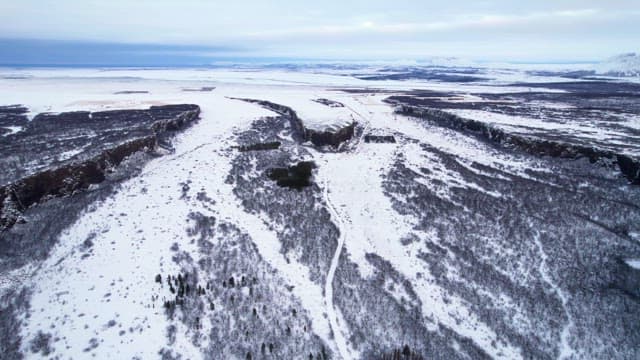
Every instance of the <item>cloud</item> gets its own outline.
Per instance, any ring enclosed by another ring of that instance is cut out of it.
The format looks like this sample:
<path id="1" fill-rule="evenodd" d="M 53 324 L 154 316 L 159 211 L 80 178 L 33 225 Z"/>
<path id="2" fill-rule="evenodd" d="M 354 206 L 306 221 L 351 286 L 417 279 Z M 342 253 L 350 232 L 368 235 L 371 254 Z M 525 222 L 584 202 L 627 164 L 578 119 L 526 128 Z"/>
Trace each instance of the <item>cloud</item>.
<path id="1" fill-rule="evenodd" d="M 204 65 L 209 63 L 214 59 L 240 57 L 244 55 L 245 49 L 236 47 L 222 47 L 182 45 L 136 44 L 108 43 L 103 42 L 71 41 L 32 40 L 27 39 L 0 39 L 0 65 L 80 65 L 109 66 L 166 66 L 189 65 Z"/>
<path id="2" fill-rule="evenodd" d="M 500 28 L 507 30 L 512 27 L 530 27 L 532 31 L 537 29 L 533 26 L 540 24 L 566 21 L 570 19 L 574 26 L 576 21 L 592 19 L 600 14 L 597 9 L 579 9 L 558 11 L 543 13 L 539 12 L 522 15 L 509 14 L 481 15 L 472 15 L 461 18 L 444 21 L 401 23 L 378 24 L 371 21 L 366 21 L 359 24 L 347 25 L 326 25 L 320 26 L 249 32 L 245 34 L 247 38 L 254 39 L 303 38 L 311 37 L 392 34 L 396 35 L 407 34 L 411 35 L 461 30 L 480 30 Z"/>
<path id="3" fill-rule="evenodd" d="M 176 1 L 166 0 L 112 0 L 107 2 L 98 0 L 23 0 L 0 2 L 0 35 L 6 38 L 55 39 L 90 42 L 197 45 L 221 48 L 242 48 L 244 54 L 255 56 L 336 57 L 366 57 L 404 58 L 412 56 L 447 55 L 475 58 L 545 58 L 557 57 L 581 59 L 605 58 L 617 52 L 637 51 L 637 40 L 640 36 L 640 13 L 636 0 L 612 0 L 605 2 L 594 0 L 540 0 L 533 2 L 515 2 L 507 0 L 460 1 L 402 0 L 326 0 L 319 2 L 292 0 L 243 0 L 225 1 L 191 0 Z"/>

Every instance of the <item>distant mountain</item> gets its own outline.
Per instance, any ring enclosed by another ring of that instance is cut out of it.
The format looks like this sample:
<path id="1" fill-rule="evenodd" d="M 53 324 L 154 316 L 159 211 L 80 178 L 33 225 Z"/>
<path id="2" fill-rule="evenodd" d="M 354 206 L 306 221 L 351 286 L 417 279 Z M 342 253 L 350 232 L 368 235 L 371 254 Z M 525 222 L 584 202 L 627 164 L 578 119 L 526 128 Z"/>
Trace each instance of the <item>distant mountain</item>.
<path id="1" fill-rule="evenodd" d="M 432 57 L 430 58 L 424 59 L 418 62 L 418 64 L 423 66 L 446 67 L 474 67 L 478 64 L 471 60 L 462 58 L 452 57 Z"/>
<path id="2" fill-rule="evenodd" d="M 599 74 L 623 77 L 635 77 L 640 76 L 640 54 L 636 53 L 627 53 L 625 54 L 617 55 L 597 65 L 595 70 Z"/>

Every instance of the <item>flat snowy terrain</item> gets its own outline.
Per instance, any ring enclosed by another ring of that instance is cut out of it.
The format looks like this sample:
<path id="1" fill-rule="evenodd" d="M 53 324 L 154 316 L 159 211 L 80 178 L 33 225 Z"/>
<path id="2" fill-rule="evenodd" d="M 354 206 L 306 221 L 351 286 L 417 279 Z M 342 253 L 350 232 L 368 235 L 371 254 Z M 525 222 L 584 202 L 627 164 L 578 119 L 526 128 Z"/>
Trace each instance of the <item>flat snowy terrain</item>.
<path id="1" fill-rule="evenodd" d="M 371 67 L 342 71 L 330 68 L 292 71 L 272 69 L 0 69 L 0 106 L 24 105 L 30 122 L 40 113 L 142 109 L 164 105 L 193 104 L 200 106 L 200 118 L 142 157 L 133 155 L 112 169 L 104 182 L 63 196 L 49 196 L 22 211 L 14 225 L 0 229 L 0 359 L 37 358 L 64 359 L 465 359 L 640 358 L 640 129 L 640 86 L 602 78 L 582 88 L 584 81 L 514 70 L 486 70 L 471 82 L 446 69 L 435 74 L 397 69 L 395 79 Z M 355 122 L 355 132 L 338 146 L 316 146 L 300 139 L 291 114 L 241 99 L 268 101 L 295 112 L 306 128 L 331 133 Z M 13 138 L 28 126 L 5 122 L 0 122 L 0 151 L 4 156 Z M 309 181 L 297 177 L 307 162 L 312 162 Z M 59 156 L 73 160 L 83 149 L 71 149 Z M 19 180 L 3 187 L 7 194 L 21 184 Z"/>

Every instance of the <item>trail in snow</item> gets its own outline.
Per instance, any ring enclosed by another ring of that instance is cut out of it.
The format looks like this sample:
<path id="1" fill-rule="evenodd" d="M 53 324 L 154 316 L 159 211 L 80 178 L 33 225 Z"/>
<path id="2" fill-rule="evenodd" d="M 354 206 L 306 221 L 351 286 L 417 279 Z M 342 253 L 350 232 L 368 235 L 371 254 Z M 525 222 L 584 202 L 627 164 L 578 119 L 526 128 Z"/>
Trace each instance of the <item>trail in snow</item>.
<path id="1" fill-rule="evenodd" d="M 335 308 L 333 301 L 333 282 L 339 261 L 346 239 L 346 226 L 344 226 L 343 216 L 337 211 L 329 196 L 329 181 L 325 177 L 323 196 L 328 209 L 335 223 L 339 230 L 339 234 L 338 244 L 331 263 L 329 271 L 327 275 L 324 289 L 325 303 L 331 327 L 333 331 L 335 342 L 341 357 L 344 359 L 352 359 L 357 357 L 353 352 L 344 335 L 350 333 L 346 328 L 344 332 L 340 330 L 342 317 L 339 313 L 340 310 Z M 367 119 L 359 113 L 347 105 L 344 105 L 350 110 L 358 115 L 362 120 L 364 124 L 363 130 L 361 136 L 357 139 L 353 149 L 349 152 L 357 153 L 360 145 L 370 125 L 370 119 Z"/>
<path id="2" fill-rule="evenodd" d="M 576 355 L 574 350 L 571 346 L 569 341 L 570 329 L 575 325 L 567 308 L 568 300 L 561 288 L 554 282 L 549 273 L 549 270 L 546 264 L 547 260 L 547 255 L 544 251 L 543 246 L 539 238 L 539 234 L 535 234 L 535 243 L 540 254 L 540 263 L 539 270 L 542 278 L 554 291 L 560 299 L 563 308 L 567 316 L 568 320 L 561 333 L 560 342 L 560 354 L 557 359 L 566 359 L 571 358 Z"/>
<path id="3" fill-rule="evenodd" d="M 327 312 L 332 330 L 334 335 L 334 339 L 340 355 L 344 359 L 353 359 L 354 357 L 351 353 L 351 349 L 347 342 L 343 331 L 340 330 L 340 322 L 338 318 L 338 310 L 335 309 L 333 301 L 333 282 L 335 273 L 346 238 L 346 232 L 342 222 L 341 217 L 331 202 L 328 193 L 328 181 L 325 177 L 324 184 L 324 190 L 323 195 L 331 216 L 339 230 L 339 235 L 338 244 L 331 263 L 329 271 L 327 275 L 324 290 L 325 301 Z"/>
<path id="4" fill-rule="evenodd" d="M 414 243 L 411 247 L 401 246 L 400 238 L 413 230 L 415 219 L 400 215 L 393 209 L 391 200 L 383 191 L 383 179 L 399 153 L 406 155 L 405 165 L 432 166 L 431 160 L 423 156 L 419 146 L 410 142 L 400 141 L 395 144 L 368 144 L 361 141 L 347 152 L 336 154 L 313 152 L 315 157 L 327 160 L 319 169 L 321 183 L 324 187 L 327 206 L 336 224 L 345 235 L 344 242 L 340 243 L 340 251 L 348 252 L 350 261 L 357 263 L 362 276 L 366 278 L 374 274 L 374 270 L 365 258 L 366 253 L 370 252 L 378 254 L 390 263 L 411 282 L 422 302 L 421 308 L 424 316 L 452 329 L 463 336 L 471 339 L 493 358 L 521 358 L 519 350 L 508 344 L 501 343 L 497 334 L 486 324 L 480 321 L 463 300 L 450 296 L 432 280 L 429 273 L 423 273 L 424 278 L 417 278 L 417 273 L 424 269 L 424 261 L 413 255 L 423 249 L 419 243 Z M 389 107 L 378 99 L 366 99 L 372 102 L 361 106 L 370 106 L 374 111 L 369 119 L 361 119 L 366 128 L 373 131 L 392 134 L 401 133 L 424 139 L 433 144 L 450 146 L 442 131 L 432 131 L 415 122 L 403 117 L 395 121 Z M 330 320 L 332 327 L 342 324 L 342 329 L 349 325 L 341 321 L 339 310 Z M 401 294 L 397 292 L 389 292 L 399 303 Z M 327 285 L 332 284 L 333 272 L 328 272 Z M 460 151 L 457 146 L 450 151 Z M 359 109 L 357 103 L 350 104 Z M 348 235 L 349 243 L 345 243 Z M 329 183 L 321 180 L 328 179 Z"/>

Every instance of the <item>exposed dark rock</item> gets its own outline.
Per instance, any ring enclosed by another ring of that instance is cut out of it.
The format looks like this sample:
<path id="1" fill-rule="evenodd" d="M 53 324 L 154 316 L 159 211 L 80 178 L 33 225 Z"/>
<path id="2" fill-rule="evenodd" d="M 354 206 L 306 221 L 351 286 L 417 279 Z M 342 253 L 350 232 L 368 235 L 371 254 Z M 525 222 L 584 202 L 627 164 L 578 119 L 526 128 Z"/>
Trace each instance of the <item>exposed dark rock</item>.
<path id="1" fill-rule="evenodd" d="M 321 131 L 308 128 L 304 125 L 304 121 L 298 117 L 297 113 L 292 108 L 279 104 L 273 103 L 268 101 L 251 99 L 239 99 L 239 100 L 257 104 L 275 112 L 289 119 L 291 126 L 293 130 L 292 135 L 296 141 L 301 142 L 311 141 L 316 146 L 325 146 L 329 145 L 336 148 L 344 142 L 349 140 L 353 137 L 357 123 L 354 122 L 350 124 L 340 128 Z"/>
<path id="2" fill-rule="evenodd" d="M 9 182 L 0 187 L 0 230 L 3 231 L 12 226 L 20 219 L 20 214 L 34 204 L 55 197 L 70 195 L 104 181 L 106 174 L 110 172 L 126 158 L 137 152 L 154 150 L 162 140 L 172 132 L 183 128 L 198 118 L 200 110 L 197 105 L 171 105 L 151 108 L 147 110 L 125 110 L 94 113 L 84 112 L 72 112 L 55 115 L 49 114 L 40 114 L 29 123 L 27 129 L 19 134 L 13 134 L 0 141 L 0 153 L 8 155 L 17 153 L 22 155 L 15 165 L 19 166 L 27 162 L 38 162 L 37 172 L 33 172 L 19 178 L 20 173 L 12 172 L 2 174 L 2 180 Z M 52 159 L 51 154 L 79 150 L 79 155 L 58 162 L 56 155 Z M 85 134 L 82 140 L 69 136 L 69 132 Z M 0 163 L 11 161 L 7 155 Z"/>
<path id="3" fill-rule="evenodd" d="M 427 119 L 440 126 L 473 134 L 478 138 L 510 148 L 515 148 L 539 156 L 546 156 L 575 159 L 586 158 L 592 163 L 596 163 L 608 167 L 616 165 L 620 172 L 633 184 L 640 184 L 640 159 L 636 159 L 629 156 L 602 149 L 563 142 L 536 138 L 518 134 L 513 134 L 484 122 L 460 117 L 440 110 L 419 108 L 412 106 L 400 105 L 396 107 L 396 112 L 403 115 Z"/>
<path id="4" fill-rule="evenodd" d="M 38 172 L 61 166 L 76 161 L 88 160 L 97 156 L 106 150 L 110 150 L 121 144 L 151 136 L 156 138 L 158 143 L 163 142 L 174 131 L 193 121 L 200 109 L 195 105 L 171 105 L 167 106 L 152 107 L 147 110 L 118 110 L 92 113 L 86 112 L 70 112 L 58 114 L 39 114 L 32 121 L 28 122 L 22 131 L 0 138 L 0 167 L 6 171 L 0 172 L 0 186 L 6 185 Z"/>
<path id="5" fill-rule="evenodd" d="M 328 145 L 332 146 L 336 148 L 342 143 L 354 137 L 356 123 L 354 122 L 350 124 L 341 128 L 321 131 L 317 130 L 310 129 L 306 129 L 307 139 L 317 146 L 324 146 Z"/>
<path id="6" fill-rule="evenodd" d="M 282 105 L 263 100 L 249 99 L 237 98 L 237 100 L 246 101 L 244 102 L 254 103 L 273 111 L 277 113 L 282 116 L 286 117 L 289 121 L 292 129 L 292 135 L 295 140 L 299 142 L 303 142 L 307 140 L 306 128 L 304 126 L 301 119 L 299 119 L 296 112 L 289 107 Z"/>

